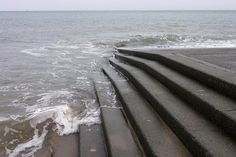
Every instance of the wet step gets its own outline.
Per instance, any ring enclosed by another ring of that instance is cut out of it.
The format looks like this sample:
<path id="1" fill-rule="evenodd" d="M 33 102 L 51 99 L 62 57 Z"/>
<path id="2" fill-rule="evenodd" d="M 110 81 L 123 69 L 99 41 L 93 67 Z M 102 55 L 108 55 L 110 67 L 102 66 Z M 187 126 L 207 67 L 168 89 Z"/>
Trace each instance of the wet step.
<path id="1" fill-rule="evenodd" d="M 187 56 L 180 55 L 181 53 L 181 48 L 179 51 L 178 49 L 162 50 L 144 51 L 134 50 L 118 49 L 119 52 L 123 54 L 131 55 L 148 59 L 157 61 L 175 70 L 204 84 L 218 91 L 235 99 L 236 99 L 236 75 L 227 71 L 220 70 L 213 66 L 211 66 L 198 62 L 186 57 Z"/>
<path id="2" fill-rule="evenodd" d="M 175 135 L 171 130 L 161 119 L 148 102 L 144 99 L 142 97 L 133 87 L 131 87 L 127 80 L 112 69 L 106 66 L 103 70 L 109 78 L 113 84 L 122 103 L 126 116 L 131 124 L 134 131 L 147 157 L 171 157 L 175 156 L 176 157 L 180 156 L 182 157 L 187 156 L 191 156 L 191 155 L 181 142 Z M 113 125 L 117 125 L 114 122 Z"/>
<path id="3" fill-rule="evenodd" d="M 80 145 L 79 151 L 80 157 L 107 157 L 108 155 L 107 153 L 105 140 L 104 133 L 103 129 L 101 124 L 95 124 L 91 125 L 80 125 L 79 130 L 79 147 Z M 98 112 L 97 110 L 99 107 L 99 103 L 97 102 L 96 101 L 93 105 L 94 110 L 95 108 L 94 112 Z M 95 92 L 93 97 L 96 99 L 96 94 Z M 93 112 L 92 114 L 94 114 Z"/>
<path id="4" fill-rule="evenodd" d="M 133 134 L 122 112 L 122 108 L 120 107 L 118 103 L 114 104 L 115 99 L 113 97 L 111 93 L 108 93 L 112 90 L 108 87 L 112 85 L 110 83 L 107 79 L 104 74 L 98 74 L 95 79 L 94 77 L 95 83 L 96 91 L 100 106 L 102 126 L 104 133 L 108 155 L 110 157 L 142 157 L 143 155 L 142 151 L 140 150 Z"/>
<path id="5" fill-rule="evenodd" d="M 234 137 L 236 137 L 236 101 L 217 92 L 203 85 L 198 82 L 187 77 L 159 63 L 158 62 L 141 58 L 132 56 L 128 56 L 120 54 L 115 54 L 116 58 L 117 58 L 141 69 L 148 73 L 159 81 L 168 88 L 175 94 L 186 101 L 194 108 L 199 111 L 205 116 L 207 117 L 227 132 Z"/>
<path id="6" fill-rule="evenodd" d="M 79 132 L 80 137 L 79 138 L 80 142 L 79 146 L 80 146 L 79 152 L 80 150 L 80 157 L 106 157 L 107 155 L 104 139 L 102 128 L 100 124 L 95 125 L 90 126 L 84 125 L 80 126 L 80 134 Z"/>
<path id="7" fill-rule="evenodd" d="M 226 135 L 223 131 L 216 126 L 190 107 L 189 103 L 184 102 L 169 91 L 171 90 L 168 89 L 154 78 L 149 75 L 143 71 L 133 66 L 121 63 L 116 60 L 111 59 L 110 62 L 114 67 L 123 73 L 134 85 L 137 89 L 149 102 L 155 109 L 161 117 L 175 133 L 182 141 L 185 145 L 191 152 L 195 156 L 212 156 L 221 157 L 225 156 L 230 157 L 234 157 L 236 153 L 236 144 L 234 140 Z"/>

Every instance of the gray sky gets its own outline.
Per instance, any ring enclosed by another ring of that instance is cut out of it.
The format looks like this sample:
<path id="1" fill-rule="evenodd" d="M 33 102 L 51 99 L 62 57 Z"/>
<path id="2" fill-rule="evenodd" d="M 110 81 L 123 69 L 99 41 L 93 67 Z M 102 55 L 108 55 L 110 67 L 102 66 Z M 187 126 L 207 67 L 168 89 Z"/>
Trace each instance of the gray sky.
<path id="1" fill-rule="evenodd" d="M 236 0 L 0 0 L 0 11 L 25 10 L 236 10 Z"/>

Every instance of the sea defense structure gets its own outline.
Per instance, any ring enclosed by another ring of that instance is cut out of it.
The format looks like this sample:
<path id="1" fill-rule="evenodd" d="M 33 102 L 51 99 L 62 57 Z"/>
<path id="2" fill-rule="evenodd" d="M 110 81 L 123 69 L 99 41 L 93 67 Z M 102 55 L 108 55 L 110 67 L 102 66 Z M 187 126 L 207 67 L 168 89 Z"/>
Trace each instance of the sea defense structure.
<path id="1" fill-rule="evenodd" d="M 138 50 L 118 49 L 113 58 L 109 58 L 109 65 L 104 66 L 102 70 L 105 75 L 101 74 L 94 79 L 98 102 L 101 108 L 101 125 L 96 125 L 80 129 L 80 157 L 102 157 L 106 156 L 113 157 L 183 157 L 188 156 L 205 157 L 235 157 L 236 155 L 236 82 L 236 74 L 232 72 L 189 58 L 179 53 L 182 50 Z M 116 107 L 110 106 L 107 96 L 103 94 L 109 80 L 116 91 L 120 105 Z"/>

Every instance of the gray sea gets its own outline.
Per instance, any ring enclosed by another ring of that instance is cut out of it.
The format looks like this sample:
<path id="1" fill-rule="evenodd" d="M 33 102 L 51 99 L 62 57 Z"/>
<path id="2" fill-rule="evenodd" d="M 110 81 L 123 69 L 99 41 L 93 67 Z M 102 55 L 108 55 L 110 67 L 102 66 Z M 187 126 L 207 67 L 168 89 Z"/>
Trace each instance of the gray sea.
<path id="1" fill-rule="evenodd" d="M 54 131 L 61 136 L 71 134 L 77 132 L 79 124 L 89 124 L 100 123 L 99 114 L 99 108 L 95 108 L 96 99 L 95 101 L 92 79 L 92 75 L 97 72 L 106 59 L 111 56 L 116 47 L 137 48 L 187 48 L 236 47 L 236 11 L 125 11 L 107 11 L 99 12 L 93 11 L 87 12 L 79 11 L 77 12 L 0 12 L 0 153 L 10 157 L 14 157 L 20 154 L 25 157 L 32 156 L 35 152 L 41 148 L 46 136 L 49 131 Z M 107 94 L 114 94 L 114 90 Z"/>

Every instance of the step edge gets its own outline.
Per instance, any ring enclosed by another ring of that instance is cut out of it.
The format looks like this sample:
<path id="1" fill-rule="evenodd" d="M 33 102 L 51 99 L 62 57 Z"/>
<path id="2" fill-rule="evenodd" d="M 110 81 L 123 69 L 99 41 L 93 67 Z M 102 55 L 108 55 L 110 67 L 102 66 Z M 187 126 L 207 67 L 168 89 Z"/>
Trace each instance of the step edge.
<path id="1" fill-rule="evenodd" d="M 227 128 L 227 133 L 231 135 L 231 136 L 235 138 L 236 136 L 236 121 L 229 115 L 224 110 L 220 110 L 214 107 L 214 103 L 203 100 L 195 94 L 190 91 L 189 90 L 168 78 L 146 63 L 139 61 L 134 61 L 142 64 L 142 67 L 138 65 L 135 65 L 129 61 L 134 59 L 131 58 L 131 59 L 126 56 L 123 56 L 119 54 L 117 55 L 116 53 L 116 57 L 120 60 L 122 60 L 134 66 L 143 70 L 156 79 L 166 86 L 168 88 L 172 90 L 172 92 L 180 97 L 188 103 L 192 101 L 194 102 L 198 102 L 198 104 L 196 105 L 192 103 L 191 102 L 193 108 L 199 110 L 203 115 L 207 117 L 213 122 L 223 129 Z M 211 116 L 207 113 L 210 111 L 214 116 Z M 200 103 L 200 109 L 197 105 L 199 105 Z M 156 75 L 158 75 L 158 79 L 157 77 Z"/>

